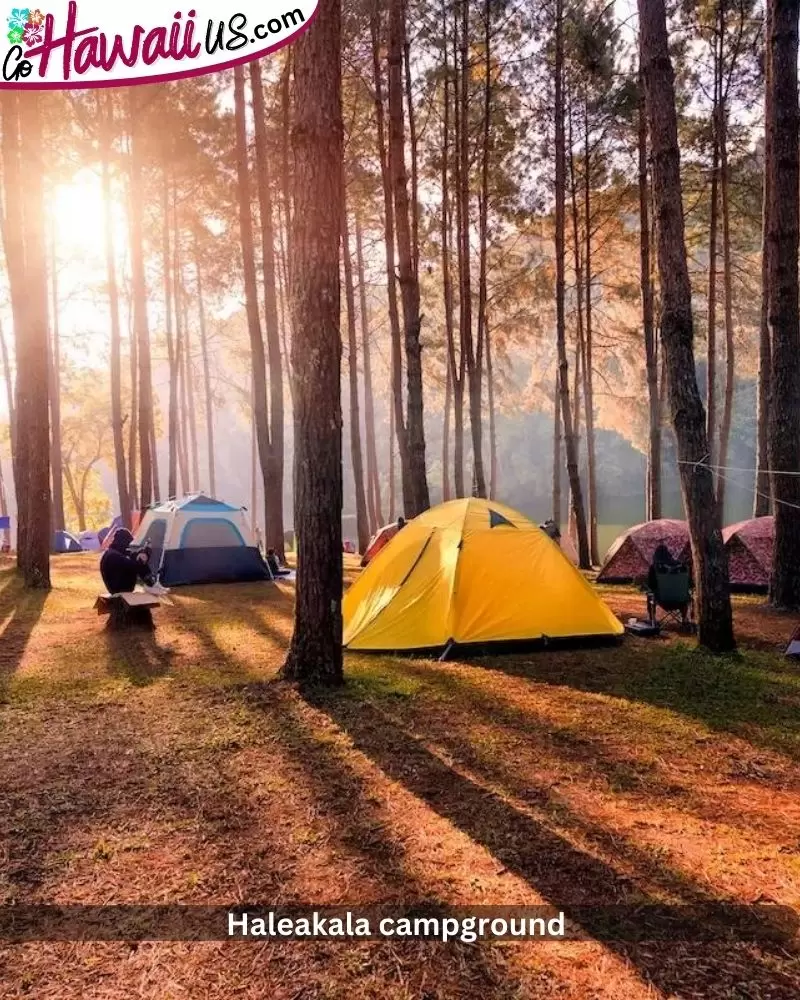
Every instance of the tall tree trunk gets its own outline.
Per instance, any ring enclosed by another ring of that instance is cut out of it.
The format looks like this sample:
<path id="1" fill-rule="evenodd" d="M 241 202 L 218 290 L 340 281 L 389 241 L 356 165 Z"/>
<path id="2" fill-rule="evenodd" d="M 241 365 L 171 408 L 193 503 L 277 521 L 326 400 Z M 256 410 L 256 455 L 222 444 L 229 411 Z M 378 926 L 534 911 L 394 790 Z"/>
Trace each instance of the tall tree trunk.
<path id="1" fill-rule="evenodd" d="M 49 374 L 50 418 L 50 460 L 52 491 L 51 518 L 53 531 L 64 530 L 66 526 L 64 506 L 62 448 L 61 439 L 61 404 L 60 377 L 61 363 L 58 284 L 55 225 L 50 225 L 50 281 L 51 303 Z"/>
<path id="2" fill-rule="evenodd" d="M 254 381 L 251 370 L 250 400 L 251 420 L 251 454 L 250 458 L 251 476 L 251 506 L 253 531 L 258 535 L 259 529 L 258 502 L 258 479 L 260 474 L 258 466 L 258 449 L 255 413 L 255 404 Z"/>
<path id="3" fill-rule="evenodd" d="M 569 170 L 571 218 L 572 225 L 576 307 L 575 356 L 575 367 L 573 387 L 573 414 L 576 449 L 579 455 L 580 444 L 581 400 L 581 378 L 586 349 L 583 313 L 584 273 L 582 262 L 582 246 L 580 235 L 579 215 L 573 139 L 573 113 L 572 102 L 568 100 L 568 108 L 567 118 L 569 129 L 567 144 L 567 155 Z M 573 509 L 570 503 L 568 522 L 568 532 L 572 538 L 576 538 L 576 528 Z M 588 177 L 588 157 L 585 169 Z"/>
<path id="4" fill-rule="evenodd" d="M 247 320 L 254 380 L 254 404 L 258 446 L 265 498 L 265 526 L 271 522 L 272 511 L 267 511 L 267 498 L 271 496 L 269 480 L 271 440 L 270 435 L 266 378 L 266 359 L 260 319 L 254 252 L 254 242 L 251 211 L 250 180 L 246 120 L 245 80 L 243 67 L 239 66 L 234 69 L 234 93 L 235 107 L 239 221 L 243 264 Z"/>
<path id="5" fill-rule="evenodd" d="M 577 534 L 580 568 L 590 569 L 591 562 L 582 487 L 579 473 L 577 451 L 570 401 L 569 370 L 566 346 L 565 317 L 565 206 L 566 184 L 563 86 L 564 66 L 564 29 L 563 0 L 556 1 L 555 48 L 555 251 L 556 283 L 556 329 L 559 372 L 559 386 L 568 476 Z"/>
<path id="6" fill-rule="evenodd" d="M 721 468 L 717 484 L 720 517 L 725 517 L 725 475 L 731 430 L 735 388 L 735 347 L 733 309 L 732 271 L 730 217 L 729 172 L 727 148 L 727 113 L 725 101 L 721 100 L 718 114 L 720 157 L 720 184 L 723 236 L 723 260 L 724 308 L 726 363 L 725 387 L 722 418 L 719 437 L 718 463 Z M 725 8 L 720 0 L 720 12 Z"/>
<path id="7" fill-rule="evenodd" d="M 192 487 L 195 491 L 203 489 L 200 481 L 198 436 L 197 429 L 197 410 L 195 404 L 195 383 L 193 363 L 193 345 L 188 310 L 188 296 L 183 283 L 183 274 L 181 274 L 181 292 L 180 299 L 183 310 L 183 328 L 185 340 L 185 373 L 187 393 L 187 418 L 189 433 L 189 439 L 191 466 Z"/>
<path id="8" fill-rule="evenodd" d="M 769 406 L 771 390 L 772 353 L 769 319 L 769 249 L 770 171 L 765 167 L 771 158 L 771 130 L 765 126 L 764 145 L 765 168 L 763 178 L 762 207 L 762 252 L 761 273 L 762 279 L 759 339 L 759 361 L 757 399 L 757 469 L 753 510 L 754 517 L 767 516 L 771 511 L 771 481 L 769 473 Z M 765 74 L 767 81 L 765 88 L 765 123 L 771 121 L 773 113 L 771 106 L 772 94 L 769 84 L 770 58 L 768 47 L 765 53 Z M 767 2 L 765 14 L 765 38 L 770 39 L 772 8 Z"/>
<path id="9" fill-rule="evenodd" d="M 287 379 L 289 390 L 289 402 L 293 407 L 294 399 L 294 386 L 291 369 L 290 359 L 291 355 L 289 343 L 288 330 L 291 323 L 288 299 L 288 265 L 286 261 L 285 239 L 282 208 L 279 201 L 278 208 L 278 251 L 279 255 L 278 278 L 278 284 L 280 311 L 281 349 L 287 374 Z"/>
<path id="10" fill-rule="evenodd" d="M 640 225 L 640 287 L 645 358 L 649 411 L 648 460 L 646 514 L 647 520 L 661 519 L 662 514 L 661 429 L 661 412 L 658 373 L 658 344 L 654 321 L 653 292 L 650 235 L 648 167 L 648 139 L 644 84 L 640 62 L 638 86 L 638 174 Z"/>
<path id="11" fill-rule="evenodd" d="M 415 112 L 413 98 L 412 75 L 410 55 L 410 40 L 408 35 L 407 14 L 407 0 L 402 0 L 402 12 L 403 56 L 406 111 L 408 117 L 409 147 L 411 167 L 410 175 L 411 185 L 411 246 L 413 274 L 419 276 L 419 194 L 418 144 Z"/>
<path id="12" fill-rule="evenodd" d="M 154 502 L 159 502 L 161 498 L 160 485 L 159 466 L 155 420 L 155 411 L 150 424 L 150 451 L 152 458 L 153 492 L 153 496 Z"/>
<path id="13" fill-rule="evenodd" d="M 162 251 L 164 278 L 164 293 L 169 374 L 168 431 L 168 497 L 173 498 L 177 496 L 179 399 L 178 392 L 179 355 L 177 351 L 173 327 L 173 307 L 176 305 L 173 284 L 175 273 L 171 263 L 172 250 L 170 239 L 170 182 L 167 163 L 165 158 L 162 181 Z"/>
<path id="14" fill-rule="evenodd" d="M 3 200 L 5 207 L 4 244 L 13 322 L 16 376 L 13 389 L 6 345 L 3 339 L 4 365 L 9 395 L 9 412 L 12 417 L 12 460 L 17 506 L 17 566 L 21 569 L 26 547 L 27 515 L 26 504 L 29 457 L 30 453 L 19 430 L 27 425 L 27 416 L 21 412 L 25 402 L 18 394 L 19 372 L 19 340 L 28 322 L 28 310 L 29 298 L 25 291 L 26 273 L 23 202 L 17 193 L 22 190 L 22 173 L 20 135 L 20 96 L 13 92 L 3 92 L 0 96 L 2 103 L 2 164 Z"/>
<path id="15" fill-rule="evenodd" d="M 669 52 L 664 0 L 639 0 L 642 64 L 652 156 L 652 180 L 658 222 L 658 256 L 661 298 L 661 334 L 666 360 L 669 397 L 676 439 L 683 498 L 690 530 L 699 613 L 699 637 L 702 645 L 718 653 L 735 648 L 729 586 L 727 554 L 723 544 L 712 474 L 707 464 L 708 446 L 704 411 L 697 383 L 693 347 L 692 299 L 685 246 L 674 78 Z"/>
<path id="16" fill-rule="evenodd" d="M 12 479 L 14 472 L 15 438 L 15 417 L 14 394 L 8 350 L 3 327 L 0 322 L 0 359 L 2 363 L 6 389 L 7 405 L 9 417 L 9 425 L 12 473 Z M 11 542 L 11 533 L 10 529 L 5 532 L 4 537 L 10 548 Z M 6 490 L 5 509 L 3 514 L 9 514 L 7 488 Z"/>
<path id="17" fill-rule="evenodd" d="M 292 132 L 295 186 L 295 221 L 293 229 L 293 368 L 296 381 L 295 435 L 295 522 L 298 539 L 297 593 L 294 632 L 282 676 L 303 683 L 339 683 L 343 680 L 341 599 L 342 593 L 342 422 L 340 396 L 341 358 L 339 251 L 343 209 L 343 130 L 341 96 L 341 0 L 322 0 L 314 23 L 295 45 L 296 122 Z"/>
<path id="18" fill-rule="evenodd" d="M 407 432 L 405 423 L 402 381 L 403 370 L 402 359 L 403 340 L 401 332 L 397 296 L 397 278 L 395 262 L 395 214 L 393 196 L 392 175 L 390 171 L 386 133 L 383 91 L 383 77 L 380 60 L 381 41 L 380 22 L 380 0 L 373 0 L 370 18 L 372 49 L 375 121 L 377 143 L 383 190 L 388 309 L 391 335 L 391 378 L 394 421 L 393 425 L 398 444 L 404 508 L 408 514 L 414 506 L 414 489 L 411 475 Z"/>
<path id="19" fill-rule="evenodd" d="M 143 171 L 144 143 L 142 112 L 138 104 L 139 98 L 136 90 L 128 89 L 128 106 L 131 130 L 130 191 L 130 207 L 129 229 L 131 249 L 131 276 L 134 317 L 134 329 L 137 342 L 139 370 L 138 412 L 140 458 L 141 496 L 140 509 L 144 510 L 152 503 L 154 496 L 152 441 L 153 406 L 148 301 L 144 253 L 143 221 L 145 213 L 145 197 Z"/>
<path id="20" fill-rule="evenodd" d="M 4 330 L 0 323 L 0 360 L 3 366 L 3 372 L 6 388 L 6 399 L 9 421 L 10 442 L 13 468 L 13 460 L 16 438 L 16 420 L 14 390 L 14 382 L 12 374 L 7 343 Z"/>
<path id="21" fill-rule="evenodd" d="M 463 365 L 457 361 L 456 341 L 454 323 L 454 303 L 451 256 L 452 217 L 449 176 L 450 168 L 450 72 L 448 52 L 447 7 L 443 0 L 442 9 L 443 85 L 443 125 L 441 155 L 441 251 L 447 358 L 447 387 L 451 395 L 447 397 L 447 403 L 453 402 L 454 416 L 454 476 L 456 497 L 464 497 L 463 438 Z M 443 461 L 443 490 L 445 499 L 450 499 L 449 442 L 449 408 L 446 404 Z"/>
<path id="22" fill-rule="evenodd" d="M 389 522 L 395 521 L 396 507 L 396 498 L 395 444 L 396 437 L 394 419 L 395 421 L 395 411 L 393 407 L 390 407 L 389 459 Z"/>
<path id="23" fill-rule="evenodd" d="M 18 94 L 20 163 L 24 184 L 13 195 L 21 199 L 24 230 L 20 237 L 24 252 L 25 327 L 16 331 L 18 449 L 22 453 L 27 451 L 26 474 L 17 487 L 18 519 L 21 526 L 24 517 L 24 548 L 19 553 L 19 564 L 27 588 L 50 589 L 50 571 L 49 556 L 51 531 L 50 446 L 48 383 L 48 297 L 43 194 L 43 160 L 42 97 L 37 91 Z"/>
<path id="24" fill-rule="evenodd" d="M 215 450 L 213 395 L 211 385 L 210 362 L 201 265 L 196 237 L 194 247 L 198 313 L 203 372 L 204 394 L 204 406 L 206 418 L 206 438 L 207 464 L 209 479 L 209 487 L 212 497 L 216 495 Z"/>
<path id="25" fill-rule="evenodd" d="M 490 464 L 490 474 L 489 499 L 496 499 L 498 486 L 498 461 L 496 427 L 495 393 L 494 384 L 494 367 L 492 349 L 492 335 L 488 321 L 484 329 L 487 387 L 489 418 Z"/>
<path id="26" fill-rule="evenodd" d="M 769 453 L 774 503 L 775 532 L 770 600 L 778 607 L 796 609 L 800 606 L 800 476 L 795 475 L 800 468 L 800 309 L 798 305 L 798 261 L 800 218 L 800 168 L 798 153 L 800 141 L 800 116 L 798 109 L 798 4 L 789 0 L 771 0 L 770 34 L 767 40 L 769 64 L 767 83 L 769 91 L 767 129 L 770 134 L 770 157 L 766 164 L 771 198 L 769 214 L 769 318 L 772 348 Z"/>
<path id="27" fill-rule="evenodd" d="M 181 491 L 184 495 L 194 492 L 198 485 L 192 476 L 191 451 L 191 442 L 189 425 L 188 366 L 188 350 L 186 324 L 186 315 L 182 302 L 184 291 L 182 280 L 176 284 L 176 316 L 179 316 L 179 325 L 176 339 L 180 345 L 178 378 L 179 376 L 180 413 L 178 443 L 178 458 L 181 482 Z"/>
<path id="28" fill-rule="evenodd" d="M 483 465 L 482 430 L 482 382 L 479 353 L 473 338 L 470 233 L 470 168 L 468 111 L 469 107 L 470 51 L 469 4 L 465 2 L 461 3 L 460 65 L 461 76 L 459 128 L 459 164 L 460 234 L 462 266 L 460 270 L 461 286 L 461 340 L 466 362 L 473 460 L 473 476 L 474 492 L 481 497 L 486 497 L 485 471 Z"/>
<path id="29" fill-rule="evenodd" d="M 107 90 L 98 99 L 97 108 L 98 118 L 101 123 L 101 178 L 102 186 L 104 243 L 111 337 L 110 353 L 111 407 L 115 467 L 120 517 L 125 526 L 130 527 L 132 510 L 125 456 L 124 423 L 122 400 L 122 361 L 120 309 L 113 217 L 113 203 L 111 173 L 111 160 L 114 125 L 114 99 L 112 91 Z"/>
<path id="30" fill-rule="evenodd" d="M 287 328 L 291 331 L 292 316 L 288 301 L 291 284 L 290 278 L 291 248 L 290 244 L 293 213 L 293 192 L 291 172 L 289 166 L 291 115 L 291 83 L 292 49 L 284 49 L 285 63 L 281 78 L 281 188 L 282 196 L 278 203 L 279 237 L 279 249 L 281 257 L 283 290 L 282 295 L 282 307 L 285 302 L 286 321 L 281 324 L 283 354 L 287 371 L 291 405 L 294 406 L 294 381 L 291 366 L 291 352 L 288 345 Z"/>
<path id="31" fill-rule="evenodd" d="M 274 549 L 282 560 L 284 553 L 283 481 L 284 477 L 284 411 L 283 378 L 278 313 L 273 209 L 266 130 L 267 111 L 265 105 L 260 61 L 250 62 L 250 76 L 253 100 L 258 193 L 261 225 L 265 331 L 269 377 L 270 443 L 268 467 L 269 495 L 266 501 L 268 520 L 265 526 L 265 545 Z"/>
<path id="32" fill-rule="evenodd" d="M 459 339 L 458 366 L 456 369 L 455 337 L 451 353 L 454 405 L 454 485 L 456 498 L 466 497 L 466 486 L 464 466 L 464 401 L 467 366 L 466 357 L 465 327 L 466 323 L 464 291 L 465 271 L 469 269 L 469 241 L 467 241 L 467 257 L 462 233 L 466 224 L 463 218 L 463 202 L 461 193 L 462 106 L 461 89 L 466 85 L 459 68 L 460 36 L 458 8 L 454 3 L 452 36 L 453 52 L 453 120 L 454 125 L 453 172 L 455 191 L 455 220 L 451 210 L 448 246 L 453 246 L 453 221 L 455 221 L 455 244 L 457 249 L 457 262 L 459 297 Z"/>
<path id="33" fill-rule="evenodd" d="M 552 519 L 558 526 L 561 522 L 561 510 L 562 506 L 561 485 L 562 447 L 562 431 L 560 389 L 560 370 L 557 362 L 553 397 L 554 413 L 553 436 L 552 491 Z"/>
<path id="34" fill-rule="evenodd" d="M 137 340 L 133 324 L 133 307 L 132 300 L 128 300 L 129 352 L 129 365 L 131 385 L 131 408 L 129 430 L 128 462 L 129 462 L 128 478 L 131 501 L 134 509 L 140 511 L 137 471 L 137 455 L 139 430 L 138 411 L 138 353 Z"/>
<path id="35" fill-rule="evenodd" d="M 342 233 L 342 255 L 344 267 L 348 339 L 348 364 L 350 403 L 350 445 L 356 507 L 357 530 L 359 553 L 363 555 L 368 547 L 370 536 L 368 524 L 360 425 L 361 426 L 358 384 L 358 351 L 355 309 L 355 296 L 346 198 L 343 194 Z"/>
<path id="36" fill-rule="evenodd" d="M 176 411 L 176 444 L 177 462 L 181 485 L 180 493 L 189 494 L 195 485 L 191 481 L 189 460 L 188 403 L 186 369 L 186 310 L 184 302 L 185 288 L 183 277 L 184 269 L 181 251 L 181 234 L 178 207 L 177 185 L 172 184 L 172 277 L 175 331 Z"/>
<path id="37" fill-rule="evenodd" d="M 591 199 L 591 159 L 588 100 L 584 99 L 584 152 L 585 162 L 584 185 L 584 218 L 585 260 L 584 268 L 585 286 L 585 342 L 583 374 L 587 453 L 588 503 L 588 539 L 591 564 L 596 565 L 600 562 L 598 546 L 598 513 L 594 403 L 594 379 L 593 356 L 594 339 L 593 318 L 593 261 Z"/>
<path id="38" fill-rule="evenodd" d="M 709 233 L 709 262 L 707 330 L 707 434 L 710 451 L 709 463 L 713 468 L 717 463 L 717 449 L 716 445 L 717 427 L 717 401 L 716 394 L 717 372 L 716 321 L 717 291 L 717 256 L 719 201 L 719 151 L 718 112 L 720 100 L 721 57 L 718 32 L 715 27 L 714 38 L 714 88 L 712 114 L 712 150 L 710 224 Z"/>
<path id="39" fill-rule="evenodd" d="M 424 413 L 420 334 L 421 326 L 419 281 L 414 268 L 414 254 L 409 215 L 419 207 L 409 205 L 405 156 L 405 135 L 403 105 L 402 49 L 404 42 L 403 0 L 390 0 L 389 15 L 388 88 L 389 124 L 389 165 L 393 195 L 398 256 L 398 269 L 404 324 L 407 389 L 407 410 L 406 429 L 410 487 L 412 491 L 410 510 L 406 504 L 406 515 L 413 517 L 430 507 L 425 458 Z"/>
<path id="40" fill-rule="evenodd" d="M 450 474 L 450 436 L 452 401 L 452 384 L 451 369 L 449 363 L 445 365 L 445 395 L 443 409 L 442 463 L 442 502 L 449 502 L 452 498 L 452 492 Z"/>
<path id="41" fill-rule="evenodd" d="M 488 228 L 490 189 L 489 183 L 490 171 L 491 143 L 492 81 L 492 41 L 490 0 L 484 0 L 484 92 L 481 155 L 481 180 L 479 200 L 479 278 L 476 359 L 477 378 L 479 386 L 478 395 L 478 411 L 482 419 L 482 394 L 481 390 L 483 363 L 488 322 Z M 480 476 L 476 473 L 476 485 L 480 495 L 486 495 L 485 470 L 483 466 L 482 439 L 481 435 L 481 461 Z M 482 475 L 484 493 L 480 494 Z M 492 495 L 491 488 L 488 495 Z"/>
<path id="42" fill-rule="evenodd" d="M 359 310 L 360 314 L 364 381 L 365 419 L 365 429 L 367 464 L 367 488 L 371 533 L 376 532 L 383 524 L 381 493 L 375 431 L 375 413 L 372 374 L 370 335 L 363 248 L 363 235 L 359 212 L 356 207 L 355 216 L 356 258 L 359 284 Z"/>

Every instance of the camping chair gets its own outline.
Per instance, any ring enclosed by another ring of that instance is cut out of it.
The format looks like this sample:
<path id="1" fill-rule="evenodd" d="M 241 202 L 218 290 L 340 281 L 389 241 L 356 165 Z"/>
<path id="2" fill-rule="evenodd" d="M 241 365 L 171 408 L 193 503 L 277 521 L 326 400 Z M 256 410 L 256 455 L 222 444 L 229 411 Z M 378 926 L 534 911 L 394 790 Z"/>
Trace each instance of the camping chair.
<path id="1" fill-rule="evenodd" d="M 663 626 L 669 619 L 684 627 L 684 616 L 689 630 L 693 632 L 695 628 L 694 621 L 693 593 L 689 569 L 683 566 L 668 567 L 657 567 L 654 576 L 655 588 L 646 587 L 648 620 L 654 625 Z M 659 607 L 665 613 L 660 622 L 656 619 Z"/>

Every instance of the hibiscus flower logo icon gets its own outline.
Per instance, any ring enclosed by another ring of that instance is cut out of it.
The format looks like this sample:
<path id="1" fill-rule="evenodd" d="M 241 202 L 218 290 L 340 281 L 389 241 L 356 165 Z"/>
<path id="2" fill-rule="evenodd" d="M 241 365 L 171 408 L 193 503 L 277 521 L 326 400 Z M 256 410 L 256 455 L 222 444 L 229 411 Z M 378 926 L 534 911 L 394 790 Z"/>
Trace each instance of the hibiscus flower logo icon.
<path id="1" fill-rule="evenodd" d="M 27 25 L 40 26 L 44 24 L 46 16 L 40 9 L 30 10 L 29 13 Z"/>
<path id="2" fill-rule="evenodd" d="M 30 10 L 26 8 L 14 8 L 7 20 L 10 32 L 15 31 L 23 32 L 30 19 Z"/>
<path id="3" fill-rule="evenodd" d="M 36 24 L 29 21 L 25 27 L 23 36 L 26 46 L 31 47 L 40 44 L 43 40 L 43 28 L 41 24 Z"/>
<path id="4" fill-rule="evenodd" d="M 30 11 L 26 8 L 13 8 L 10 15 L 7 20 L 9 30 L 7 36 L 9 42 L 13 45 L 17 45 L 22 43 L 24 37 L 26 26 L 29 21 Z"/>

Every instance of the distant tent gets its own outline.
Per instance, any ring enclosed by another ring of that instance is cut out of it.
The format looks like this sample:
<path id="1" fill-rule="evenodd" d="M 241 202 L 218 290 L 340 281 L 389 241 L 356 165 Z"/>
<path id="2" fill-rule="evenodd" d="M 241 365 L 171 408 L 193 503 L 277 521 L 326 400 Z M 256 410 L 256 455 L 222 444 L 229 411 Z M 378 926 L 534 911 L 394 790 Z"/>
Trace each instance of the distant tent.
<path id="1" fill-rule="evenodd" d="M 77 538 L 68 532 L 59 530 L 54 533 L 52 539 L 52 551 L 57 554 L 62 554 L 80 552 L 84 550 Z"/>
<path id="2" fill-rule="evenodd" d="M 674 559 L 691 566 L 691 549 L 687 522 L 671 519 L 658 519 L 633 526 L 617 538 L 608 551 L 598 577 L 598 582 L 609 583 L 629 583 L 646 578 L 655 550 L 661 544 L 665 544 Z"/>
<path id="3" fill-rule="evenodd" d="M 101 545 L 104 549 L 108 547 L 117 529 L 123 526 L 122 516 L 116 515 L 109 526 L 102 528 L 98 533 Z"/>
<path id="4" fill-rule="evenodd" d="M 551 538 L 520 513 L 492 501 L 470 498 L 444 503 L 414 518 L 376 557 L 346 592 L 343 604 L 345 645 L 348 649 L 377 651 L 439 648 L 451 645 L 587 637 L 615 637 L 624 633 L 622 625 Z"/>
<path id="5" fill-rule="evenodd" d="M 222 583 L 271 579 L 271 575 L 259 551 L 250 525 L 243 509 L 201 494 L 197 494 L 160 504 L 146 511 L 134 536 L 134 545 L 150 544 L 151 550 L 151 568 L 163 585 L 170 586 L 209 583 Z"/>
<path id="6" fill-rule="evenodd" d="M 98 532 L 86 531 L 81 532 L 77 537 L 83 550 L 90 551 L 99 551 L 101 548 L 101 543 Z"/>
<path id="7" fill-rule="evenodd" d="M 740 590 L 764 591 L 769 588 L 774 542 L 774 518 L 770 515 L 737 523 L 728 527 L 723 530 L 723 540 L 728 554 L 730 579 L 730 584 Z"/>
<path id="8" fill-rule="evenodd" d="M 375 534 L 370 541 L 366 551 L 361 561 L 362 568 L 367 566 L 371 561 L 388 543 L 399 532 L 397 521 L 380 528 Z"/>

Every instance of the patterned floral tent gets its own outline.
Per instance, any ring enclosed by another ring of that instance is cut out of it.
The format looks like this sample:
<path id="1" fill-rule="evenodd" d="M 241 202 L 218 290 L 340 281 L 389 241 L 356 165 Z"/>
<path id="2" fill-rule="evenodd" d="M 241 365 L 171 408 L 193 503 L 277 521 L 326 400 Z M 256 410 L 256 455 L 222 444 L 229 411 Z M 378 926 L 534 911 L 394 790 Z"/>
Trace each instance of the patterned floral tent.
<path id="1" fill-rule="evenodd" d="M 743 590 L 751 590 L 758 591 L 767 589 L 769 584 L 774 543 L 774 519 L 770 515 L 737 523 L 728 527 L 723 530 L 723 537 L 728 554 L 731 585 Z"/>
<path id="2" fill-rule="evenodd" d="M 692 564 L 688 524 L 684 521 L 664 518 L 651 521 L 633 526 L 618 537 L 609 549 L 598 577 L 600 583 L 629 583 L 645 579 L 656 549 L 661 544 L 666 545 L 672 556 L 688 566 Z"/>

